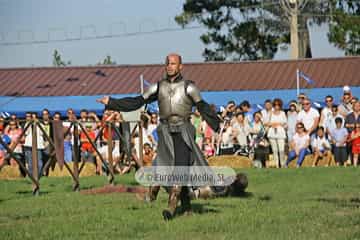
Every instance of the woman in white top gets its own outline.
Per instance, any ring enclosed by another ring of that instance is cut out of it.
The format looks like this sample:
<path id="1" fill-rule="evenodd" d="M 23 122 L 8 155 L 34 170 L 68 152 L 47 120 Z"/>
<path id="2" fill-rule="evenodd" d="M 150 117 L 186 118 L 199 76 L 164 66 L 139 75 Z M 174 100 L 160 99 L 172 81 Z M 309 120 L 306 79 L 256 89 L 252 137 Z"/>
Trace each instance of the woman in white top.
<path id="1" fill-rule="evenodd" d="M 287 118 L 285 113 L 282 109 L 282 104 L 283 104 L 281 99 L 274 99 L 273 104 L 274 109 L 269 118 L 268 126 L 269 128 L 268 132 L 268 136 L 271 146 L 273 153 L 273 158 L 276 163 L 276 165 L 279 169 L 281 163 L 281 166 L 285 166 L 285 146 L 286 132 L 285 130 L 287 126 Z"/>
<path id="2" fill-rule="evenodd" d="M 308 149 L 308 148 L 310 144 L 310 138 L 306 131 L 305 132 L 305 128 L 304 123 L 300 122 L 296 124 L 296 133 L 293 138 L 290 144 L 291 151 L 290 151 L 288 155 L 288 159 L 286 163 L 286 167 L 287 167 L 289 163 L 297 157 L 298 157 L 297 166 L 298 167 L 300 167 L 306 155 L 310 153 Z"/>

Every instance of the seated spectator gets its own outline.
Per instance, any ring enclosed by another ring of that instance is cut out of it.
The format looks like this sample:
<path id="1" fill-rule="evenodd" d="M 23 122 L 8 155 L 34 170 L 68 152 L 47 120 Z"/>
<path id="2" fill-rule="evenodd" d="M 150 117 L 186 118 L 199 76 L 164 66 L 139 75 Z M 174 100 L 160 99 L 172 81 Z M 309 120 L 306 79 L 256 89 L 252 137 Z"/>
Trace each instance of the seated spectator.
<path id="1" fill-rule="evenodd" d="M 265 128 L 263 123 L 261 120 L 262 117 L 261 112 L 255 112 L 253 118 L 254 118 L 254 122 L 252 127 L 250 131 L 251 133 L 251 138 L 249 146 L 250 146 L 249 155 L 249 159 L 254 161 L 253 162 L 254 166 L 257 167 L 261 168 L 265 166 L 265 162 L 268 158 L 269 150 L 269 145 L 266 138 Z"/>
<path id="2" fill-rule="evenodd" d="M 348 156 L 347 151 L 347 144 L 346 144 L 348 136 L 348 132 L 344 126 L 344 121 L 342 117 L 343 116 L 335 118 L 336 128 L 332 129 L 330 132 L 331 139 L 334 146 L 333 149 L 335 160 L 337 166 L 343 165 L 347 160 Z"/>
<path id="3" fill-rule="evenodd" d="M 297 168 L 299 168 L 304 160 L 306 155 L 310 153 L 309 149 L 308 148 L 310 144 L 310 138 L 308 134 L 306 133 L 305 129 L 304 124 L 300 122 L 301 123 L 297 123 L 296 128 L 296 133 L 291 141 L 290 146 L 290 150 L 291 150 L 288 154 L 288 158 L 285 167 L 287 167 L 289 163 L 297 157 L 298 157 L 297 165 Z"/>
<path id="4" fill-rule="evenodd" d="M 238 153 L 244 154 L 248 154 L 248 139 L 250 132 L 251 129 L 247 121 L 246 121 L 244 113 L 239 113 L 237 114 L 236 115 L 236 120 L 232 127 L 232 133 L 234 137 L 237 141 L 237 143 L 240 147 L 240 152 Z"/>
<path id="5" fill-rule="evenodd" d="M 353 163 L 353 164 L 356 168 L 358 165 L 358 157 L 360 153 L 360 123 L 356 123 L 355 126 L 354 130 L 352 131 L 350 135 L 350 140 L 352 145 Z"/>
<path id="6" fill-rule="evenodd" d="M 144 150 L 143 159 L 143 165 L 144 167 L 148 167 L 152 166 L 152 162 L 155 156 L 155 154 L 150 144 L 149 143 L 145 143 L 144 146 L 143 152 Z"/>
<path id="7" fill-rule="evenodd" d="M 319 160 L 319 159 L 324 158 L 328 161 L 325 162 L 327 162 L 326 166 L 329 166 L 331 161 L 331 147 L 330 143 L 326 137 L 325 136 L 323 127 L 319 127 L 317 130 L 316 136 L 315 137 L 312 141 L 313 157 L 313 166 L 314 168 L 317 164 Z"/>

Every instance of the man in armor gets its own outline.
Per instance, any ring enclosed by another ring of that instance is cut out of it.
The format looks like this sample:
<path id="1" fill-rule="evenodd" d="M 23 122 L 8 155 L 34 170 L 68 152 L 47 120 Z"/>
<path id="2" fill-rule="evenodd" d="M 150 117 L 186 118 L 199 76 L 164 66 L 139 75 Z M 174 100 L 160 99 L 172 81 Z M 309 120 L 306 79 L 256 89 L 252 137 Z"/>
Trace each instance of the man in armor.
<path id="1" fill-rule="evenodd" d="M 183 66 L 181 56 L 177 54 L 169 54 L 166 58 L 165 74 L 163 79 L 156 83 L 150 86 L 144 94 L 136 97 L 128 97 L 120 99 L 116 99 L 106 96 L 96 101 L 105 104 L 105 109 L 120 111 L 132 111 L 141 107 L 145 104 L 158 100 L 159 109 L 160 123 L 157 130 L 159 140 L 158 143 L 157 156 L 153 162 L 153 166 L 207 166 L 208 164 L 199 148 L 195 142 L 195 130 L 190 121 L 190 117 L 194 104 L 199 111 L 204 119 L 214 131 L 218 131 L 220 121 L 216 113 L 212 111 L 210 107 L 201 97 L 200 92 L 193 82 L 183 78 L 181 71 Z M 189 187 L 176 185 L 168 188 L 169 197 L 168 202 L 168 208 L 163 211 L 163 216 L 165 220 L 169 220 L 174 217 L 177 204 L 180 200 L 184 212 L 188 213 L 191 211 Z M 150 200 L 155 200 L 160 187 L 154 186 L 149 189 L 149 196 Z"/>

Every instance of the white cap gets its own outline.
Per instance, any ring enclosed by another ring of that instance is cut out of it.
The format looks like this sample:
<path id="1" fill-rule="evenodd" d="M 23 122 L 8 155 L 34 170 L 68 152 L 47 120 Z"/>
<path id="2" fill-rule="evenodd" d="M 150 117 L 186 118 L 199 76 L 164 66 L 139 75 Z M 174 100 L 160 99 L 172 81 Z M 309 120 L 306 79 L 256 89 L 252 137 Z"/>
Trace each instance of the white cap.
<path id="1" fill-rule="evenodd" d="M 350 92 L 351 90 L 349 86 L 347 85 L 346 84 L 343 88 L 343 91 L 346 92 Z"/>

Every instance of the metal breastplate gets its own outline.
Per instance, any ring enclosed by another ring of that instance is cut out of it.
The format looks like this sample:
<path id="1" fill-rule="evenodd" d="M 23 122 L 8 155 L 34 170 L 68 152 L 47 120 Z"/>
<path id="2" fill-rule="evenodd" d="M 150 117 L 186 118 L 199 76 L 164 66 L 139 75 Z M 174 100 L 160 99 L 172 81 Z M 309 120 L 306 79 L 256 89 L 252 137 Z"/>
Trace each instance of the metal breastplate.
<path id="1" fill-rule="evenodd" d="M 159 110 L 160 119 L 167 121 L 171 124 L 175 124 L 179 122 L 182 122 L 189 119 L 191 114 L 192 110 L 193 103 L 190 97 L 186 94 L 185 89 L 185 81 L 180 81 L 172 83 L 165 80 L 159 82 L 158 96 L 158 100 Z"/>

